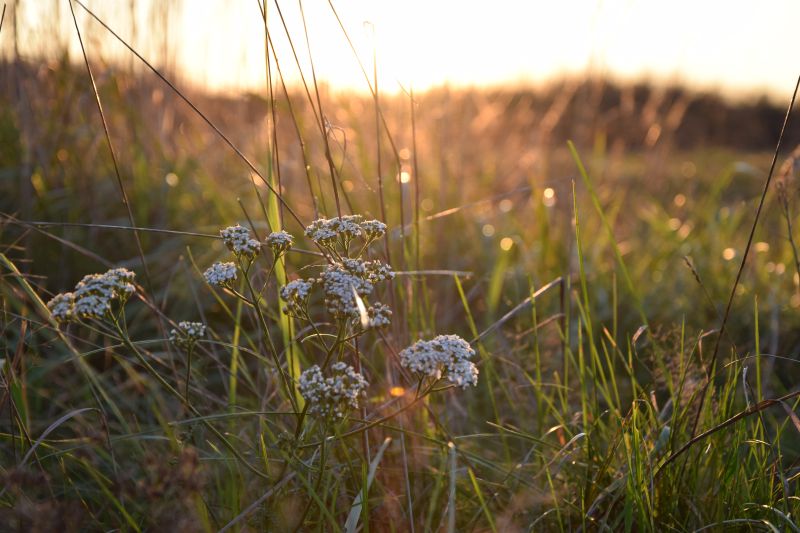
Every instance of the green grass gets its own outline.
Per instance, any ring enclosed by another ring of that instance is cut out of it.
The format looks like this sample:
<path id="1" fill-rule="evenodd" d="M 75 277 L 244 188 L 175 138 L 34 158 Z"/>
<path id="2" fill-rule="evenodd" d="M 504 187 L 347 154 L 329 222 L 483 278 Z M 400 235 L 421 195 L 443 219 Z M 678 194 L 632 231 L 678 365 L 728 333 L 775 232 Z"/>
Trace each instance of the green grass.
<path id="1" fill-rule="evenodd" d="M 272 93 L 213 112 L 210 97 L 188 90 L 189 99 L 256 168 L 251 169 L 182 99 L 151 78 L 111 76 L 96 80 L 150 279 L 146 278 L 86 72 L 63 61 L 44 79 L 18 72 L 13 82 L 40 88 L 27 110 L 10 94 L 1 94 L 0 135 L 14 149 L 0 150 L 2 338 L 0 404 L 0 524 L 7 530 L 156 530 L 459 531 L 797 529 L 800 448 L 796 352 L 800 296 L 789 232 L 798 226 L 790 175 L 778 172 L 787 193 L 784 204 L 770 191 L 713 366 L 711 361 L 723 313 L 754 218 L 771 155 L 707 148 L 681 151 L 666 141 L 652 149 L 615 150 L 600 132 L 576 133 L 575 143 L 530 142 L 534 120 L 503 116 L 505 129 L 479 117 L 500 104 L 477 92 L 390 95 L 374 98 L 284 88 L 273 61 Z M 350 337 L 347 322 L 331 317 L 316 291 L 307 319 L 286 316 L 277 292 L 291 278 L 318 276 L 326 260 L 289 211 L 303 222 L 336 215 L 335 184 L 342 213 L 384 219 L 390 231 L 363 252 L 363 258 L 391 260 L 398 274 L 392 282 L 377 284 L 373 296 L 393 308 L 391 327 Z M 137 272 L 137 293 L 114 318 L 59 326 L 43 304 L 55 293 L 68 290 L 85 275 L 113 267 L 122 265 Z M 420 339 L 453 333 L 471 341 L 480 373 L 476 388 L 424 384 L 400 366 L 398 352 Z M 339 422 L 310 414 L 296 386 L 301 371 L 338 359 L 362 369 L 370 384 L 360 406 Z M 206 284 L 201 273 L 216 260 L 232 260 L 217 231 L 239 222 L 261 238 L 282 227 L 295 236 L 295 249 L 275 264 L 266 248 L 232 287 L 224 291 Z M 190 356 L 166 339 L 180 320 L 203 321 L 209 328 Z M 335 129 L 320 124 L 320 107 Z M 70 94 L 81 94 L 74 106 L 64 104 Z M 409 184 L 394 178 L 408 171 Z"/>

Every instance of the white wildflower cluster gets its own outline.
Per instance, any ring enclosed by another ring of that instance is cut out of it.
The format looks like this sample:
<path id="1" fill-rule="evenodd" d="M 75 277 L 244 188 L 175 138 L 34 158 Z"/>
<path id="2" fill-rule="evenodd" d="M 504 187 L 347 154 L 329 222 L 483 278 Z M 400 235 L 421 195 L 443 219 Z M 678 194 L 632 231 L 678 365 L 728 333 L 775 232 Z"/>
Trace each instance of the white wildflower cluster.
<path id="1" fill-rule="evenodd" d="M 210 285 L 223 287 L 228 286 L 237 279 L 237 274 L 236 265 L 231 262 L 216 262 L 204 272 L 204 277 Z"/>
<path id="2" fill-rule="evenodd" d="M 335 244 L 339 238 L 346 242 L 361 235 L 362 231 L 359 224 L 363 217 L 359 215 L 348 215 L 350 216 L 335 217 L 330 219 L 322 218 L 314 221 L 305 229 L 305 235 L 309 237 L 315 242 L 323 246 L 331 246 Z"/>
<path id="3" fill-rule="evenodd" d="M 178 347 L 184 349 L 188 350 L 201 338 L 205 335 L 206 326 L 201 322 L 180 321 L 176 329 L 171 329 L 169 340 Z"/>
<path id="4" fill-rule="evenodd" d="M 358 259 L 344 258 L 341 264 L 344 269 L 350 273 L 365 279 L 373 285 L 381 281 L 393 279 L 395 275 L 390 266 L 377 260 L 371 261 L 366 261 Z"/>
<path id="5" fill-rule="evenodd" d="M 368 220 L 360 223 L 360 226 L 369 240 L 377 239 L 385 235 L 387 228 L 386 224 L 380 221 L 376 220 Z"/>
<path id="6" fill-rule="evenodd" d="M 381 281 L 394 278 L 394 273 L 389 266 L 377 261 L 365 261 L 357 259 L 345 259 L 340 263 L 334 263 L 328 266 L 321 276 L 327 310 L 336 317 L 347 317 L 354 318 L 359 316 L 359 311 L 356 299 L 356 294 L 362 299 L 370 295 L 373 291 L 375 284 Z"/>
<path id="7" fill-rule="evenodd" d="M 369 242 L 384 235 L 386 231 L 386 224 L 376 220 L 370 220 L 364 221 L 362 215 L 349 215 L 330 219 L 322 218 L 314 221 L 305 229 L 305 235 L 321 246 L 332 249 L 339 243 L 346 247 L 354 238 L 363 237 Z"/>
<path id="8" fill-rule="evenodd" d="M 375 302 L 367 308 L 367 318 L 366 327 L 361 321 L 361 317 L 355 317 L 352 321 L 356 324 L 361 324 L 364 329 L 376 329 L 388 326 L 391 322 L 392 312 L 389 306 L 378 302 Z"/>
<path id="9" fill-rule="evenodd" d="M 325 377 L 319 365 L 314 365 L 302 373 L 299 380 L 299 389 L 302 396 L 309 404 L 308 413 L 315 414 L 325 417 L 343 418 L 349 409 L 358 409 L 359 398 L 364 397 L 368 383 L 364 377 L 351 366 L 343 362 L 338 362 L 331 365 L 331 372 L 329 377 Z"/>
<path id="10" fill-rule="evenodd" d="M 70 322 L 74 316 L 74 304 L 75 300 L 74 295 L 72 292 L 58 294 L 47 303 L 47 306 L 55 320 L 60 323 Z"/>
<path id="11" fill-rule="evenodd" d="M 273 232 L 266 238 L 266 243 L 271 249 L 276 258 L 290 249 L 293 245 L 293 237 L 285 231 L 279 231 Z"/>
<path id="12" fill-rule="evenodd" d="M 220 235 L 228 248 L 238 257 L 243 257 L 251 260 L 255 258 L 260 251 L 260 243 L 256 240 L 251 238 L 249 230 L 237 224 L 237 225 L 220 230 Z"/>
<path id="13" fill-rule="evenodd" d="M 337 264 L 328 266 L 321 276 L 327 310 L 336 317 L 349 317 L 353 318 L 359 316 L 359 309 L 355 298 L 355 294 L 362 298 L 372 293 L 373 285 L 363 278 L 353 274 L 342 268 Z"/>
<path id="14" fill-rule="evenodd" d="M 47 306 L 55 320 L 62 323 L 81 318 L 103 318 L 112 312 L 112 302 L 118 301 L 121 307 L 135 291 L 133 283 L 135 277 L 134 273 L 124 268 L 109 269 L 105 274 L 92 274 L 85 276 L 75 287 L 74 292 L 62 293 L 57 295 L 48 302 Z"/>
<path id="15" fill-rule="evenodd" d="M 478 379 L 478 369 L 470 360 L 476 353 L 465 340 L 456 335 L 440 335 L 429 341 L 421 340 L 400 352 L 401 365 L 423 376 L 431 377 L 436 380 L 445 377 L 452 383 L 465 389 L 468 385 L 476 386 Z"/>
<path id="16" fill-rule="evenodd" d="M 368 308 L 369 323 L 368 328 L 379 328 L 388 326 L 391 322 L 392 312 L 388 305 L 377 302 Z"/>
<path id="17" fill-rule="evenodd" d="M 280 289 L 280 297 L 287 303 L 283 310 L 286 313 L 295 316 L 304 316 L 306 312 L 306 308 L 311 290 L 314 282 L 305 280 L 299 279 L 290 282 Z"/>

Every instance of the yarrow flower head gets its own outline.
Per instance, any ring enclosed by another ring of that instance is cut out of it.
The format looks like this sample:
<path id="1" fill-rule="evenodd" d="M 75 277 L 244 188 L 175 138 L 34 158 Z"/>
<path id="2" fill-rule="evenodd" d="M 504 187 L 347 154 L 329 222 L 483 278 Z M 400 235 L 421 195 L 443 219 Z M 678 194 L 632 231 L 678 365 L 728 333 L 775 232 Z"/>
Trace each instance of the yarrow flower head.
<path id="1" fill-rule="evenodd" d="M 54 319 L 59 323 L 65 323 L 74 319 L 74 308 L 75 298 L 72 292 L 58 294 L 47 303 L 47 307 L 50 311 Z"/>
<path id="2" fill-rule="evenodd" d="M 377 220 L 368 220 L 362 222 L 359 224 L 362 230 L 366 236 L 368 240 L 373 240 L 382 237 L 386 232 L 387 227 L 385 223 Z"/>
<path id="3" fill-rule="evenodd" d="M 176 329 L 172 329 L 170 332 L 169 340 L 178 347 L 187 350 L 193 347 L 196 342 L 205 335 L 206 326 L 201 322 L 180 321 Z"/>
<path id="4" fill-rule="evenodd" d="M 204 276 L 207 282 L 211 285 L 223 287 L 229 286 L 234 281 L 237 279 L 236 265 L 231 262 L 216 262 L 204 272 Z"/>
<path id="5" fill-rule="evenodd" d="M 361 316 L 354 318 L 354 323 L 359 324 L 366 329 L 376 329 L 385 327 L 391 324 L 391 320 L 392 312 L 389 306 L 378 302 L 376 302 L 367 308 L 367 315 L 366 326 L 362 321 Z"/>
<path id="6" fill-rule="evenodd" d="M 395 274 L 389 266 L 378 261 L 366 261 L 346 258 L 340 263 L 334 263 L 328 266 L 321 276 L 325 296 L 325 300 L 328 311 L 335 316 L 358 318 L 359 310 L 356 295 L 360 298 L 365 298 L 371 294 L 376 283 L 393 278 Z"/>
<path id="7" fill-rule="evenodd" d="M 255 258 L 260 251 L 260 243 L 256 240 L 251 238 L 249 230 L 237 224 L 237 225 L 220 230 L 220 235 L 228 248 L 238 257 L 244 257 L 251 260 Z"/>
<path id="8" fill-rule="evenodd" d="M 364 298 L 373 292 L 373 284 L 364 276 L 356 274 L 339 264 L 334 264 L 328 266 L 321 276 L 327 309 L 332 315 L 342 318 L 349 317 L 354 318 L 359 316 L 359 309 L 355 296 Z"/>
<path id="9" fill-rule="evenodd" d="M 360 225 L 363 217 L 359 215 L 349 215 L 329 219 L 323 218 L 313 221 L 305 230 L 305 235 L 321 246 L 332 248 L 340 239 L 346 244 L 351 240 L 362 235 L 362 229 Z"/>
<path id="10" fill-rule="evenodd" d="M 401 365 L 423 376 L 431 377 L 436 380 L 445 377 L 452 383 L 463 388 L 477 385 L 478 375 L 478 369 L 470 360 L 476 353 L 464 339 L 456 335 L 440 335 L 429 341 L 421 340 L 400 352 Z"/>
<path id="11" fill-rule="evenodd" d="M 278 231 L 270 234 L 266 239 L 266 243 L 271 249 L 276 258 L 290 249 L 293 245 L 293 237 L 285 231 Z"/>
<path id="12" fill-rule="evenodd" d="M 287 283 L 280 291 L 280 296 L 286 303 L 284 310 L 285 313 L 296 316 L 303 316 L 306 312 L 306 308 L 311 289 L 313 286 L 313 282 L 305 280 L 299 279 Z"/>
<path id="13" fill-rule="evenodd" d="M 338 362 L 331 365 L 330 374 L 327 378 L 318 365 L 314 365 L 302 373 L 299 380 L 299 389 L 302 396 L 309 403 L 309 413 L 325 417 L 331 416 L 337 419 L 343 418 L 349 409 L 357 409 L 359 405 L 359 399 L 364 396 L 368 383 L 364 377 L 351 366 L 343 362 Z"/>
<path id="14" fill-rule="evenodd" d="M 73 292 L 59 294 L 49 301 L 47 305 L 55 320 L 62 323 L 80 318 L 91 318 L 100 319 L 111 313 L 113 301 L 118 301 L 122 306 L 136 290 L 133 284 L 136 275 L 129 270 L 124 268 L 109 269 L 105 274 L 92 274 L 85 276 L 75 287 Z"/>

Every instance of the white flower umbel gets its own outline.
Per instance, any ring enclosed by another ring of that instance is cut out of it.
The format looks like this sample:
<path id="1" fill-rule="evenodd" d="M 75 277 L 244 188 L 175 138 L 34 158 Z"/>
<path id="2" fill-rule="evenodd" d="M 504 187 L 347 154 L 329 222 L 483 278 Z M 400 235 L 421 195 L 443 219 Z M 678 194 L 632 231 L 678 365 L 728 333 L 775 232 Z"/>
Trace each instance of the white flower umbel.
<path id="1" fill-rule="evenodd" d="M 468 342 L 456 335 L 440 335 L 429 341 L 421 340 L 400 352 L 401 365 L 406 368 L 421 375 L 437 380 L 445 377 L 452 383 L 463 388 L 477 385 L 478 377 L 478 368 L 469 360 L 476 354 Z"/>
<path id="2" fill-rule="evenodd" d="M 180 321 L 176 329 L 171 329 L 169 340 L 174 343 L 177 347 L 188 350 L 190 348 L 200 339 L 205 335 L 206 326 L 201 322 Z"/>
<path id="3" fill-rule="evenodd" d="M 385 235 L 387 227 L 385 223 L 377 220 L 368 220 L 362 222 L 359 224 L 361 228 L 366 236 L 368 240 L 371 240 L 379 238 Z"/>
<path id="4" fill-rule="evenodd" d="M 255 258 L 260 251 L 260 243 L 256 240 L 251 238 L 249 230 L 237 224 L 237 225 L 220 230 L 220 235 L 228 248 L 238 257 L 243 257 L 251 260 Z"/>
<path id="5" fill-rule="evenodd" d="M 375 283 L 394 278 L 394 273 L 389 266 L 377 261 L 365 261 L 358 259 L 344 258 L 341 263 L 334 263 L 328 266 L 321 276 L 325 297 L 326 306 L 329 312 L 337 317 L 359 318 L 358 304 L 355 298 L 355 293 L 362 299 L 372 294 Z"/>
<path id="6" fill-rule="evenodd" d="M 91 274 L 86 276 L 76 285 L 74 290 L 71 294 L 72 304 L 71 313 L 66 308 L 71 297 L 64 295 L 57 302 L 51 301 L 53 305 L 52 312 L 56 311 L 56 304 L 58 304 L 59 316 L 73 318 L 93 318 L 98 319 L 107 316 L 112 311 L 112 301 L 117 300 L 122 306 L 135 291 L 133 283 L 135 277 L 134 273 L 124 268 L 109 269 L 105 274 Z"/>
<path id="7" fill-rule="evenodd" d="M 270 234 L 266 239 L 266 243 L 271 249 L 276 258 L 290 249 L 293 245 L 293 237 L 287 231 L 278 231 Z"/>
<path id="8" fill-rule="evenodd" d="M 311 288 L 313 287 L 313 283 L 309 281 L 298 279 L 290 282 L 280 289 L 280 296 L 286 303 L 284 310 L 285 313 L 300 317 L 306 315 L 306 309 Z"/>
<path id="9" fill-rule="evenodd" d="M 215 286 L 226 287 L 231 285 L 231 283 L 237 279 L 237 273 L 235 264 L 231 262 L 216 262 L 204 272 L 204 277 L 209 284 Z"/>
<path id="10" fill-rule="evenodd" d="M 87 319 L 91 318 L 100 319 L 111 313 L 111 299 L 101 295 L 92 294 L 88 294 L 76 299 L 74 307 L 74 313 L 76 317 Z"/>
<path id="11" fill-rule="evenodd" d="M 81 318 L 104 318 L 112 312 L 112 302 L 117 300 L 122 306 L 136 290 L 134 284 L 135 274 L 124 268 L 109 269 L 105 274 L 92 274 L 85 276 L 75 287 L 73 292 L 62 293 L 57 295 L 48 302 L 47 306 L 55 320 L 62 323 Z"/>
<path id="12" fill-rule="evenodd" d="M 389 265 L 385 264 L 378 260 L 372 261 L 367 261 L 356 259 L 345 258 L 340 265 L 347 271 L 368 281 L 373 285 L 381 281 L 389 280 L 394 278 L 395 274 Z"/>
<path id="13" fill-rule="evenodd" d="M 392 312 L 389 306 L 378 302 L 376 302 L 366 309 L 368 318 L 366 329 L 373 329 L 382 328 L 390 325 L 391 321 Z M 356 324 L 360 323 L 360 317 L 353 319 Z"/>
<path id="14" fill-rule="evenodd" d="M 321 276 L 327 310 L 333 315 L 340 318 L 359 318 L 359 311 L 355 294 L 362 298 L 372 293 L 374 285 L 363 275 L 358 275 L 345 268 L 340 264 L 334 264 L 328 266 Z"/>
<path id="15" fill-rule="evenodd" d="M 118 297 L 122 299 L 125 299 L 136 291 L 133 283 L 135 279 L 135 273 L 125 268 L 116 268 L 108 270 L 104 275 L 107 283 L 114 287 Z"/>
<path id="16" fill-rule="evenodd" d="M 362 235 L 362 229 L 360 225 L 363 217 L 359 215 L 350 215 L 330 219 L 322 218 L 314 221 L 305 229 L 305 235 L 309 237 L 319 245 L 330 248 L 340 241 L 346 245 L 351 240 Z"/>
<path id="17" fill-rule="evenodd" d="M 348 410 L 359 408 L 359 398 L 364 396 L 368 383 L 365 378 L 352 367 L 343 362 L 338 362 L 331 365 L 329 377 L 325 377 L 318 365 L 314 365 L 302 373 L 299 380 L 299 389 L 302 396 L 309 404 L 308 413 L 325 417 L 330 416 L 338 419 L 343 418 Z"/>
<path id="18" fill-rule="evenodd" d="M 65 323 L 71 321 L 74 317 L 74 308 L 75 298 L 72 292 L 58 294 L 48 301 L 47 306 L 55 320 L 59 323 Z"/>

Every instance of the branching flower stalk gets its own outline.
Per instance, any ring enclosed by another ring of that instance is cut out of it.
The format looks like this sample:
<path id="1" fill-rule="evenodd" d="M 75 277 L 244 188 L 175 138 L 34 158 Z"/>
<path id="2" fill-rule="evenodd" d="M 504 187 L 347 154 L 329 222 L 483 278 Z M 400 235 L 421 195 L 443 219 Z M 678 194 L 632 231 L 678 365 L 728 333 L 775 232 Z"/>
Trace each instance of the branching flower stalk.
<path id="1" fill-rule="evenodd" d="M 476 353 L 465 340 L 453 335 L 441 335 L 427 341 L 421 340 L 394 355 L 393 362 L 414 391 L 400 409 L 371 421 L 364 401 L 369 384 L 362 370 L 359 338 L 372 330 L 388 345 L 383 331 L 392 321 L 392 309 L 374 298 L 378 284 L 393 279 L 395 274 L 388 264 L 366 258 L 368 246 L 386 234 L 386 225 L 378 221 L 365 221 L 358 214 L 330 219 L 319 219 L 307 227 L 305 233 L 324 253 L 326 263 L 311 266 L 321 269 L 317 276 L 296 279 L 277 289 L 285 305 L 284 312 L 308 324 L 308 336 L 291 342 L 309 341 L 309 346 L 320 354 L 316 364 L 310 364 L 295 383 L 284 368 L 270 330 L 270 319 L 261 307 L 278 262 L 293 244 L 292 236 L 285 232 L 272 233 L 265 241 L 273 256 L 260 290 L 254 285 L 261 274 L 254 267 L 263 245 L 251 237 L 248 230 L 238 225 L 222 229 L 219 234 L 234 257 L 231 262 L 216 262 L 203 273 L 205 281 L 253 308 L 269 355 L 260 358 L 275 365 L 283 396 L 288 397 L 295 419 L 294 434 L 278 446 L 281 464 L 279 480 L 294 463 L 316 473 L 302 480 L 313 493 L 319 492 L 331 455 L 329 443 L 359 434 L 367 442 L 367 431 L 394 418 L 434 393 L 458 387 L 464 388 L 477 383 L 478 369 L 470 360 Z M 190 390 L 193 356 L 196 342 L 205 335 L 205 323 L 182 321 L 170 333 L 170 341 L 186 353 L 186 374 L 182 393 L 164 377 L 129 336 L 124 305 L 135 290 L 132 271 L 113 269 L 106 273 L 86 276 L 72 292 L 56 296 L 47 305 L 57 322 L 80 321 L 110 331 L 101 333 L 119 340 L 122 346 L 131 351 L 142 366 L 163 388 L 185 405 L 188 412 L 202 422 L 247 469 L 265 479 L 272 479 L 267 473 L 253 464 L 190 402 Z M 322 438 L 311 443 L 306 442 L 312 431 Z M 357 422 L 356 428 L 344 432 L 344 423 Z M 313 504 L 310 500 L 301 516 L 306 516 Z M 326 313 L 331 319 L 319 319 L 318 313 Z M 352 349 L 353 366 L 346 362 Z M 266 450 L 263 433 L 260 438 L 262 449 Z M 362 454 L 369 460 L 366 443 Z M 314 449 L 310 458 L 303 450 Z M 305 400 L 300 409 L 300 396 Z"/>
<path id="2" fill-rule="evenodd" d="M 268 324 L 261 308 L 261 296 L 259 292 L 255 291 L 249 276 L 249 271 L 252 264 L 252 260 L 243 265 L 241 258 L 239 266 L 242 270 L 245 282 L 252 299 L 251 303 L 255 310 L 261 327 L 264 332 L 269 345 L 269 351 L 278 372 L 281 378 L 281 382 L 285 393 L 289 400 L 295 413 L 299 410 L 291 383 L 279 360 L 277 351 L 271 336 Z"/>
<path id="3" fill-rule="evenodd" d="M 185 380 L 185 397 L 187 404 L 189 401 L 189 391 L 191 372 L 191 365 L 195 344 L 200 338 L 204 336 L 206 327 L 203 323 L 183 321 L 178 324 L 178 327 L 170 332 L 170 341 L 178 347 L 185 350 L 187 354 L 187 364 Z"/>
<path id="4" fill-rule="evenodd" d="M 94 274 L 86 276 L 76 285 L 74 292 L 59 294 L 48 302 L 47 306 L 55 320 L 60 323 L 75 321 L 92 321 L 98 324 L 107 324 L 111 325 L 122 344 L 132 352 L 147 371 L 171 394 L 186 405 L 187 409 L 203 423 L 247 469 L 262 478 L 269 479 L 268 475 L 252 466 L 228 439 L 207 420 L 203 419 L 201 413 L 153 367 L 129 336 L 125 316 L 125 304 L 135 290 L 133 283 L 134 273 L 125 269 L 112 269 L 103 274 Z"/>
<path id="5" fill-rule="evenodd" d="M 150 363 L 131 340 L 127 333 L 127 326 L 123 316 L 123 320 L 119 320 L 115 317 L 110 317 L 115 328 L 125 346 L 132 352 L 147 371 L 153 377 L 170 393 L 186 405 L 187 409 L 197 418 L 217 437 L 234 456 L 241 463 L 250 471 L 262 478 L 270 480 L 270 476 L 254 467 L 222 433 L 207 420 L 204 419 L 202 413 L 195 408 L 188 399 L 164 379 L 161 375 Z"/>

